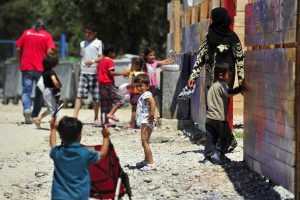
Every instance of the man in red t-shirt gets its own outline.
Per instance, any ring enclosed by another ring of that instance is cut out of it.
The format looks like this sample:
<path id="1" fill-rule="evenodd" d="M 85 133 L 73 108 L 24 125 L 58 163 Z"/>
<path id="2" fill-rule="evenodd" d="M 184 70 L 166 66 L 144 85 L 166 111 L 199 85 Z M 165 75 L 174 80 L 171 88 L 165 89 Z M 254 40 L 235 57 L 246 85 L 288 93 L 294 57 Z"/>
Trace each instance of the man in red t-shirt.
<path id="1" fill-rule="evenodd" d="M 127 76 L 128 72 L 127 71 L 121 72 L 115 72 L 114 65 L 114 61 L 112 60 L 115 56 L 115 51 L 112 47 L 108 47 L 103 50 L 104 59 L 102 59 L 99 63 L 97 67 L 98 73 L 98 81 L 100 97 L 100 101 L 101 113 L 105 113 L 105 124 L 108 124 L 108 119 L 111 119 L 115 121 L 119 121 L 119 120 L 114 114 L 124 101 L 124 97 L 120 94 L 119 90 L 114 86 L 114 76 L 118 76 L 122 75 Z"/>
<path id="2" fill-rule="evenodd" d="M 22 75 L 22 93 L 23 113 L 25 120 L 25 124 L 31 124 L 33 118 L 38 116 L 42 106 L 43 102 L 42 92 L 36 87 L 35 96 L 33 110 L 31 113 L 31 101 L 32 87 L 36 84 L 40 77 L 44 69 L 43 68 L 42 61 L 47 53 L 54 53 L 55 47 L 51 34 L 45 31 L 46 25 L 44 19 L 38 19 L 35 24 L 34 27 L 23 32 L 22 36 L 18 39 L 16 43 L 17 49 L 17 58 L 19 62 L 20 68 Z"/>

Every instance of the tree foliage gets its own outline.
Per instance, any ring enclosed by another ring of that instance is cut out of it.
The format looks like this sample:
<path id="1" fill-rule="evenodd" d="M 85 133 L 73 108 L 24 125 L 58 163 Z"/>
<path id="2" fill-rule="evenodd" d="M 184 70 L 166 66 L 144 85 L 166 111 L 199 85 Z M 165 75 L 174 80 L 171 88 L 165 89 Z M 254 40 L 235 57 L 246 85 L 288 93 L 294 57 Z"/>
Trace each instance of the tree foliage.
<path id="1" fill-rule="evenodd" d="M 0 39 L 17 39 L 25 29 L 30 28 L 37 17 L 44 17 L 48 22 L 48 26 L 47 30 L 53 35 L 55 40 L 59 40 L 62 33 L 65 33 L 67 37 L 69 55 L 78 55 L 80 42 L 84 37 L 84 25 L 88 22 L 94 22 L 98 28 L 98 38 L 102 40 L 104 44 L 112 45 L 118 49 L 120 53 L 130 53 L 137 54 L 141 52 L 146 45 L 155 48 L 158 54 L 163 55 L 166 44 L 166 39 L 168 30 L 167 11 L 167 6 L 168 0 L 153 0 L 149 1 L 141 0 L 120 0 L 116 1 L 98 0 L 14 0 L 6 1 L 0 0 Z"/>

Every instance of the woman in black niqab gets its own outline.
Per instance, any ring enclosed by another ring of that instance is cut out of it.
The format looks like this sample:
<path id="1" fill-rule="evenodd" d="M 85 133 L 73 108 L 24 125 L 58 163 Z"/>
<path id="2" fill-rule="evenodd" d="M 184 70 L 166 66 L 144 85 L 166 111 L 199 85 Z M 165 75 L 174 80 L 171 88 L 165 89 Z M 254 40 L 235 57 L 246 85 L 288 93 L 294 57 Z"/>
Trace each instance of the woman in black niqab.
<path id="1" fill-rule="evenodd" d="M 225 8 L 221 7 L 217 7 L 211 11 L 211 18 L 212 22 L 209 27 L 208 33 L 201 44 L 198 52 L 196 61 L 189 79 L 188 84 L 190 87 L 194 84 L 196 79 L 197 79 L 204 64 L 206 65 L 206 89 L 208 90 L 214 80 L 214 67 L 216 63 L 226 63 L 230 66 L 231 78 L 229 85 L 232 89 L 234 83 L 235 65 L 237 66 L 238 81 L 241 85 L 244 78 L 244 55 L 241 43 L 236 33 L 230 30 L 231 19 L 227 12 Z"/>

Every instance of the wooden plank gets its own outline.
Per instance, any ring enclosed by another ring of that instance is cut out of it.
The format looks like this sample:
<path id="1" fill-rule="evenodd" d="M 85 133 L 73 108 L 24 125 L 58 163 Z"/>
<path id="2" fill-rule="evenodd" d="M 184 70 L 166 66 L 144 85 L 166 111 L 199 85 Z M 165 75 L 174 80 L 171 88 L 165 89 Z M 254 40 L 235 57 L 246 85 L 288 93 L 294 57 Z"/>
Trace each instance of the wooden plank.
<path id="1" fill-rule="evenodd" d="M 241 12 L 236 12 L 236 14 L 234 18 L 234 28 L 237 27 L 245 27 L 245 12 L 243 12 L 239 11 Z"/>
<path id="2" fill-rule="evenodd" d="M 262 162 L 262 163 L 268 159 L 264 158 L 263 154 L 273 160 L 276 160 L 276 162 L 280 162 L 282 165 L 286 165 L 290 167 L 294 167 L 295 165 L 295 154 L 285 151 L 279 148 L 272 144 L 271 144 L 264 140 L 258 140 L 258 139 L 251 136 L 248 137 L 244 139 L 247 143 L 245 147 L 245 153 L 250 156 L 256 158 L 256 160 Z"/>
<path id="3" fill-rule="evenodd" d="M 220 7 L 221 3 L 220 0 L 212 0 L 210 1 L 211 5 L 210 6 L 211 10 L 215 8 Z"/>
<path id="4" fill-rule="evenodd" d="M 247 4 L 247 0 L 237 0 L 236 3 L 237 1 L 236 6 L 236 11 L 239 12 L 244 12 L 245 10 L 245 5 Z"/>
<path id="5" fill-rule="evenodd" d="M 284 152 L 291 154 L 295 154 L 295 144 L 296 146 L 295 140 L 284 137 L 284 136 L 273 133 L 262 128 L 260 130 L 256 124 L 251 124 L 245 121 L 244 126 L 244 131 L 245 129 L 244 136 L 245 138 L 249 138 L 247 137 L 253 138 L 258 142 L 263 142 L 263 144 L 267 144 L 265 143 L 271 144 L 275 146 Z M 295 163 L 286 162 L 291 166 L 294 166 Z M 245 145 L 248 145 L 248 142 L 244 142 Z M 279 155 L 275 154 L 274 156 L 275 158 Z M 284 161 L 287 158 L 283 158 Z M 260 119 L 256 120 L 259 121 L 259 120 Z M 248 139 L 244 140 L 247 141 L 247 140 Z"/>
<path id="6" fill-rule="evenodd" d="M 296 200 L 300 200 L 300 105 L 300 77 L 300 49 L 299 41 L 300 39 L 300 25 L 299 27 L 300 19 L 300 15 L 298 14 L 297 17 L 298 25 L 296 29 L 297 50 L 296 66 L 297 66 L 295 70 L 296 81 L 295 88 L 296 92 L 295 103 L 295 114 L 295 122 L 296 142 L 295 155 L 296 159 L 295 176 L 295 192 L 294 192 Z M 295 13 L 299 13 L 300 9 L 300 4 L 298 0 L 297 3 L 297 9 Z"/>
<path id="7" fill-rule="evenodd" d="M 248 103 L 244 103 L 245 105 L 244 109 L 245 113 L 249 113 L 250 115 L 251 111 L 250 112 L 249 108 L 254 109 L 256 110 L 255 115 L 255 116 L 264 118 L 287 126 L 294 127 L 295 116 L 292 110 L 290 111 L 281 111 L 273 109 L 267 108 L 264 106 L 254 105 L 248 105 L 252 103 L 250 102 L 246 102 Z"/>
<path id="8" fill-rule="evenodd" d="M 182 39 L 181 35 L 181 31 L 177 31 L 175 32 L 174 33 L 174 48 L 175 52 L 181 52 L 181 37 Z"/>
<path id="9" fill-rule="evenodd" d="M 197 52 L 199 48 L 200 44 L 200 23 L 197 23 L 190 26 L 182 28 L 182 52 L 185 53 Z"/>
<path id="10" fill-rule="evenodd" d="M 296 29 L 288 29 L 290 30 L 283 31 L 283 38 L 284 36 L 283 41 L 285 43 L 295 43 L 296 41 Z"/>
<path id="11" fill-rule="evenodd" d="M 194 6 L 192 9 L 192 14 L 191 19 L 192 17 L 191 24 L 193 24 L 198 23 L 200 20 L 200 7 L 198 6 Z"/>
<path id="12" fill-rule="evenodd" d="M 209 18 L 210 13 L 209 8 L 209 0 L 204 0 L 202 4 L 200 4 L 200 10 L 201 8 L 200 15 L 200 19 L 203 20 L 201 19 L 205 19 Z"/>
<path id="13" fill-rule="evenodd" d="M 191 99 L 191 115 L 194 122 L 201 131 L 205 131 L 206 110 L 206 103 L 204 84 L 205 86 L 205 67 L 203 67 L 197 80 L 196 85 L 196 90 Z M 190 71 L 193 67 L 194 63 L 196 60 L 196 55 L 190 57 Z"/>
<path id="14" fill-rule="evenodd" d="M 254 99 L 250 101 L 245 100 L 245 109 L 251 108 L 255 108 L 252 106 L 262 106 L 266 108 L 275 109 L 275 110 L 284 112 L 288 115 L 294 115 L 295 104 L 294 100 L 291 100 L 289 101 L 281 98 L 271 97 L 263 95 L 259 95 L 259 98 L 258 96 L 252 96 L 256 98 L 252 98 Z M 245 97 L 248 98 L 249 96 L 246 91 Z"/>
<path id="15" fill-rule="evenodd" d="M 179 0 L 173 0 L 173 8 L 174 24 L 174 31 L 172 32 L 180 32 L 181 30 L 181 19 L 180 21 L 181 15 L 181 4 Z"/>
<path id="16" fill-rule="evenodd" d="M 191 24 L 192 10 L 192 8 L 187 8 L 184 12 L 185 23 L 185 27 L 188 26 L 192 25 Z"/>
<path id="17" fill-rule="evenodd" d="M 255 116 L 254 116 L 250 113 L 245 113 L 244 116 L 244 123 L 246 124 L 248 123 L 249 124 L 253 123 L 253 126 L 257 126 L 257 130 L 265 130 L 272 133 L 290 140 L 295 140 L 295 128 L 293 127 L 287 126 L 261 117 Z"/>
<path id="18" fill-rule="evenodd" d="M 296 180 L 294 178 L 295 172 L 294 168 L 290 167 L 286 165 L 279 165 L 281 164 L 276 165 L 277 164 L 275 160 L 274 162 L 270 159 L 271 163 L 275 164 L 276 168 L 271 166 L 265 165 L 265 163 L 262 163 L 258 161 L 254 158 L 248 155 L 245 156 L 245 161 L 246 161 L 249 167 L 258 173 L 263 175 L 267 177 L 271 180 L 278 184 L 282 185 L 285 188 L 291 191 L 294 191 L 294 186 L 293 182 Z"/>
<path id="19" fill-rule="evenodd" d="M 169 27 L 169 31 L 170 33 L 174 32 L 175 27 L 173 26 L 175 25 L 174 18 L 171 18 L 170 20 Z"/>
<path id="20" fill-rule="evenodd" d="M 167 36 L 167 52 L 171 50 L 172 49 L 174 49 L 174 34 L 172 33 L 168 33 Z"/>
<path id="21" fill-rule="evenodd" d="M 203 1 L 204 0 L 194 0 L 193 3 L 194 6 L 196 6 L 200 5 Z"/>
<path id="22" fill-rule="evenodd" d="M 167 5 L 167 20 L 169 21 L 173 18 L 172 13 L 173 13 L 172 6 L 172 2 L 169 2 Z"/>
<path id="23" fill-rule="evenodd" d="M 224 1 L 226 0 L 221 0 L 220 3 L 221 5 L 219 6 L 224 7 Z"/>
<path id="24" fill-rule="evenodd" d="M 201 20 L 200 23 L 200 42 L 203 41 L 208 31 L 209 23 L 210 25 L 210 20 L 208 19 L 203 19 L 205 20 Z"/>

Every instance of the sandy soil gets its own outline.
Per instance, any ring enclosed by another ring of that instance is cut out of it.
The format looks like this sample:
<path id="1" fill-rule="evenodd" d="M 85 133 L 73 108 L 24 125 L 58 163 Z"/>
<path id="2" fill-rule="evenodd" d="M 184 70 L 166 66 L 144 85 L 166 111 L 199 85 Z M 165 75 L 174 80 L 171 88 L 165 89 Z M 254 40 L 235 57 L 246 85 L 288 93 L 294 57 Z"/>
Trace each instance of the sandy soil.
<path id="1" fill-rule="evenodd" d="M 120 128 L 111 130 L 111 140 L 114 145 L 122 166 L 129 176 L 133 193 L 133 199 L 292 199 L 294 196 L 281 187 L 272 187 L 259 175 L 250 171 L 243 161 L 243 140 L 239 139 L 239 146 L 228 157 L 232 160 L 231 164 L 224 166 L 206 165 L 202 164 L 204 146 L 191 142 L 184 132 L 178 131 L 169 123 L 155 131 L 151 138 L 153 152 L 157 167 L 157 172 L 146 174 L 132 167 L 144 157 L 140 141 L 139 130 L 127 131 Z M 41 129 L 37 129 L 34 125 L 23 125 L 22 105 L 4 105 L 0 104 L 0 177 L 0 199 L 26 199 L 39 200 L 50 199 L 53 168 L 53 164 L 49 156 L 49 117 L 45 119 Z M 78 118 L 85 124 L 83 132 L 82 144 L 97 144 L 101 143 L 100 129 L 92 126 L 93 111 L 88 109 L 82 109 Z M 130 114 L 130 107 L 119 110 L 116 114 L 120 119 L 119 127 L 129 122 Z M 72 116 L 73 109 L 62 109 L 60 115 Z M 239 125 L 242 121 L 242 117 L 234 117 Z"/>

